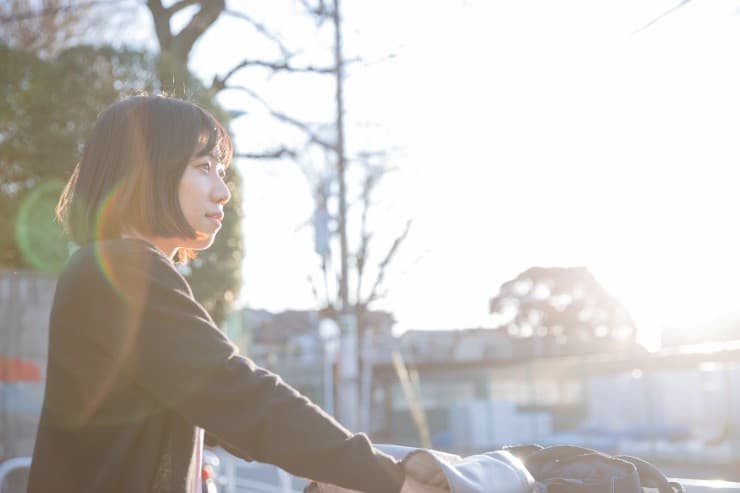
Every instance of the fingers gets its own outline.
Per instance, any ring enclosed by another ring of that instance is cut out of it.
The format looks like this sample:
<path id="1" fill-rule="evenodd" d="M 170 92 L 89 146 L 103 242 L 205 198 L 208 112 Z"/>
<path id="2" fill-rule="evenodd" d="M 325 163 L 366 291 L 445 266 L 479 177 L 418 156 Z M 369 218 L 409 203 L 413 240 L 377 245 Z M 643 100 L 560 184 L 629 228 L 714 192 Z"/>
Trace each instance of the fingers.
<path id="1" fill-rule="evenodd" d="M 363 493 L 358 491 L 344 488 L 330 484 L 326 483 L 319 483 L 314 481 L 310 481 L 312 482 L 304 489 L 304 493 Z"/>

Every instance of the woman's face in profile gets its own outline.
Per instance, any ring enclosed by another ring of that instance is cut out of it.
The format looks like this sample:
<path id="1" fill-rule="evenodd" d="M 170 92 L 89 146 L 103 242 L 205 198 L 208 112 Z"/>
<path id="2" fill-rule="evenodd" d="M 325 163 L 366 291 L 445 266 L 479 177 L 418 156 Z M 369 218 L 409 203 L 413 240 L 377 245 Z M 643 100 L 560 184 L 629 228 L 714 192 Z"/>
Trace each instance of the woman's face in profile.
<path id="1" fill-rule="evenodd" d="M 185 169 L 180 182 L 178 192 L 179 204 L 186 220 L 196 233 L 196 239 L 184 239 L 184 244 L 178 246 L 195 250 L 201 250 L 209 247 L 213 242 L 217 233 L 221 227 L 224 216 L 223 207 L 230 198 L 230 192 L 224 180 L 225 172 L 225 167 L 212 155 L 194 157 Z"/>

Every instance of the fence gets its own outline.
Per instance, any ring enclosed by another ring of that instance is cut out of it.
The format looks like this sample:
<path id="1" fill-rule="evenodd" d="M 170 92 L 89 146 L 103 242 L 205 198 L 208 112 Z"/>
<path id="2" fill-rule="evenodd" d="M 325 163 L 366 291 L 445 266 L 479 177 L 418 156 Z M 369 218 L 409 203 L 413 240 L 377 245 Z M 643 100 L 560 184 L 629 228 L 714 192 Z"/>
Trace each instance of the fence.
<path id="1" fill-rule="evenodd" d="M 223 484 L 223 492 L 228 493 L 301 493 L 306 485 L 306 481 L 291 475 L 283 470 L 272 465 L 245 461 L 220 450 L 219 457 L 221 461 L 221 469 Z"/>
<path id="2" fill-rule="evenodd" d="M 26 475 L 31 465 L 31 457 L 16 457 L 0 463 L 0 493 L 8 493 L 26 491 L 26 477 L 17 478 L 14 482 L 9 481 L 13 475 L 19 473 Z"/>

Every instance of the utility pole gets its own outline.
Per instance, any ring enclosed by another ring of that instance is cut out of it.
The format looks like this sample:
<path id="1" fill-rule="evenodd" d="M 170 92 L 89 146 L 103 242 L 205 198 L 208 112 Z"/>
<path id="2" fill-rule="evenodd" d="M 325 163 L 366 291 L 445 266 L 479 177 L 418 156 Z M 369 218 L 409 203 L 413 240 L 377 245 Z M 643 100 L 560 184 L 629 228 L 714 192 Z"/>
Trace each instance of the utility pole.
<path id="1" fill-rule="evenodd" d="M 339 323 L 340 327 L 339 382 L 338 402 L 339 420 L 351 430 L 357 430 L 358 396 L 357 322 L 349 301 L 348 284 L 348 252 L 346 222 L 347 211 L 345 173 L 344 124 L 343 81 L 344 73 L 344 62 L 342 52 L 341 23 L 339 0 L 333 0 L 333 18 L 335 37 L 336 116 L 336 140 L 337 174 L 339 185 L 339 224 L 341 267 L 340 286 L 341 310 Z"/>

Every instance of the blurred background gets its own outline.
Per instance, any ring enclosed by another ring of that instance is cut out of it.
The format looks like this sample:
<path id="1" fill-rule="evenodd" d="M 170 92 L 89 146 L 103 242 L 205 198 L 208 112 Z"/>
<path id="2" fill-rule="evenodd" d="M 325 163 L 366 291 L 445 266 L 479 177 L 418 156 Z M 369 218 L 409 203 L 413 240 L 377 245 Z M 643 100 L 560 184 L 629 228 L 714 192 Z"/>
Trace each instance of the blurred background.
<path id="1" fill-rule="evenodd" d="M 217 244 L 183 269 L 201 302 L 246 355 L 280 375 L 350 427 L 380 442 L 428 446 L 465 455 L 516 443 L 575 444 L 647 458 L 675 477 L 740 481 L 740 306 L 737 302 L 740 238 L 734 223 L 740 206 L 734 172 L 740 157 L 740 0 L 577 0 L 555 3 L 539 0 L 342 1 L 336 0 L 0 0 L 0 461 L 30 455 L 43 394 L 47 322 L 56 277 L 73 248 L 53 219 L 53 208 L 98 112 L 116 100 L 139 92 L 164 93 L 199 102 L 229 126 L 237 151 L 228 176 L 233 195 Z M 222 454 L 233 483 L 239 463 Z"/>

